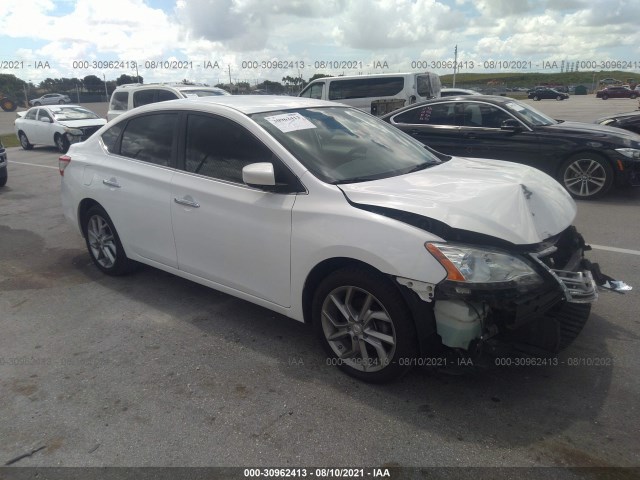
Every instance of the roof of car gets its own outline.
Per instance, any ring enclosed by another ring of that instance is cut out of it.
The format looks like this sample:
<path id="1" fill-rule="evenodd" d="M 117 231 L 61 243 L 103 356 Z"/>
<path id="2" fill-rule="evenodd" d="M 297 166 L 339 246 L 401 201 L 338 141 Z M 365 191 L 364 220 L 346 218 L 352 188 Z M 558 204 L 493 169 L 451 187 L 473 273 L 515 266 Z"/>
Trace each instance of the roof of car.
<path id="1" fill-rule="evenodd" d="M 84 110 L 88 110 L 87 108 L 76 104 L 66 104 L 62 105 L 43 105 L 31 107 L 33 109 L 38 108 L 42 108 L 47 109 L 53 111 L 58 111 L 62 109 L 75 108 L 80 108 Z"/>
<path id="2" fill-rule="evenodd" d="M 200 105 L 222 105 L 239 111 L 247 115 L 264 112 L 302 108 L 346 106 L 345 105 L 334 102 L 298 97 L 270 95 L 229 95 L 223 96 L 195 97 L 151 104 L 144 107 L 149 110 L 162 110 L 174 108 L 178 106 L 193 106 L 195 102 Z"/>

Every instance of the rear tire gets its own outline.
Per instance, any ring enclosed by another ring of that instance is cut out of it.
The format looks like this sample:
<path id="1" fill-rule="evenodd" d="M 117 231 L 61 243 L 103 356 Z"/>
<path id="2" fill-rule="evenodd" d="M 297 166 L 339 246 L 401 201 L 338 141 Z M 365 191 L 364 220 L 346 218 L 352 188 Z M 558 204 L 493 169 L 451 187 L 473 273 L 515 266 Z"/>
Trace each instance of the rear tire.
<path id="1" fill-rule="evenodd" d="M 8 178 L 8 173 L 6 165 L 5 167 L 4 167 L 0 169 L 0 187 L 4 187 L 6 185 Z"/>
<path id="2" fill-rule="evenodd" d="M 107 212 L 99 205 L 91 206 L 83 217 L 83 224 L 82 226 L 88 251 L 93 262 L 102 272 L 108 275 L 115 276 L 123 275 L 129 273 L 135 269 L 137 263 L 129 259 L 126 255 L 116 230 Z"/>
<path id="3" fill-rule="evenodd" d="M 321 282 L 315 293 L 312 305 L 312 313 L 314 328 L 328 355 L 328 363 L 335 365 L 349 375 L 367 382 L 382 383 L 397 379 L 408 371 L 417 353 L 416 334 L 411 314 L 398 289 L 389 279 L 372 270 L 361 267 L 348 267 L 332 273 Z"/>

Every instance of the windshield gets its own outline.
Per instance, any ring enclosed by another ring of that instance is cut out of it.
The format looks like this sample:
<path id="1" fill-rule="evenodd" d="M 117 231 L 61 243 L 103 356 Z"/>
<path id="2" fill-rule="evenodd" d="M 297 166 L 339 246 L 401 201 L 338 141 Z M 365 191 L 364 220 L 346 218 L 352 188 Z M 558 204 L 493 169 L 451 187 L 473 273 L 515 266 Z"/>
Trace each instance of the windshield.
<path id="1" fill-rule="evenodd" d="M 524 118 L 528 123 L 537 126 L 541 126 L 557 124 L 559 122 L 552 118 L 542 113 L 530 106 L 516 101 L 515 100 L 505 104 L 505 107 L 509 110 Z"/>
<path id="2" fill-rule="evenodd" d="M 339 107 L 324 107 L 261 113 L 252 115 L 253 119 L 264 128 L 318 178 L 328 183 L 352 183 L 396 176 L 432 166 L 441 162 L 435 156 L 425 149 L 423 145 L 401 131 L 378 119 L 356 109 Z"/>
<path id="3" fill-rule="evenodd" d="M 89 119 L 95 119 L 100 118 L 98 115 L 91 111 L 81 107 L 62 107 L 51 112 L 57 120 L 62 121 L 82 120 Z"/>

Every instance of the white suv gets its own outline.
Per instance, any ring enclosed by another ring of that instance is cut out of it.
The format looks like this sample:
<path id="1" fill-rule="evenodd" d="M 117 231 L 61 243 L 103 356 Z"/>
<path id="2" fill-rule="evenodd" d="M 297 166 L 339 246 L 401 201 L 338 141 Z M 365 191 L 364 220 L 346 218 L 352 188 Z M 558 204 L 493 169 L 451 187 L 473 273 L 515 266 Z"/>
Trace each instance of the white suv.
<path id="1" fill-rule="evenodd" d="M 113 92 L 111 97 L 107 116 L 107 120 L 111 120 L 121 114 L 133 108 L 148 104 L 181 98 L 230 95 L 227 91 L 219 88 L 201 84 L 166 83 L 144 84 L 134 83 L 136 84 L 125 84 L 118 87 Z"/>

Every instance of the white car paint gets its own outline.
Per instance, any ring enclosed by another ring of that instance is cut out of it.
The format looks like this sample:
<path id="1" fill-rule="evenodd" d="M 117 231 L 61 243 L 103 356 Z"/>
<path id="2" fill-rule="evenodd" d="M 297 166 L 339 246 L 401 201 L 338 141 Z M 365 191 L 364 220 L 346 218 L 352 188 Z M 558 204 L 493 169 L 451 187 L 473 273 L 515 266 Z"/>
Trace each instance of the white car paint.
<path id="1" fill-rule="evenodd" d="M 424 302 L 431 302 L 433 289 L 449 275 L 440 261 L 426 247 L 426 243 L 447 244 L 444 238 L 406 222 L 362 207 L 378 207 L 437 220 L 455 229 L 485 235 L 516 246 L 538 244 L 567 229 L 576 215 L 575 202 L 555 180 L 534 168 L 502 161 L 456 158 L 444 163 L 431 163 L 427 169 L 370 181 L 326 183 L 248 114 L 310 108 L 348 108 L 331 102 L 291 97 L 237 97 L 227 96 L 172 101 L 144 106 L 120 116 L 82 144 L 72 145 L 63 162 L 62 201 L 65 216 L 82 232 L 80 205 L 87 198 L 103 206 L 112 220 L 127 257 L 252 302 L 300 321 L 305 321 L 305 287 L 313 271 L 321 264 L 347 258 L 365 264 L 417 293 Z M 262 188 L 217 179 L 172 167 L 159 166 L 107 152 L 101 134 L 134 117 L 168 110 L 214 115 L 237 122 L 269 149 L 298 179 L 303 188 L 291 193 L 277 193 Z M 471 309 L 456 301 L 440 300 L 436 320 L 443 344 L 462 349 L 478 336 L 487 308 L 475 299 Z M 423 146 L 379 120 L 366 116 L 380 128 L 388 128 L 422 152 Z M 314 131 L 294 114 L 286 115 L 301 130 Z M 368 138 L 358 123 L 354 121 L 353 130 Z"/>
<path id="2" fill-rule="evenodd" d="M 529 244 L 538 243 L 560 232 L 573 222 L 576 214 L 575 202 L 561 185 L 543 172 L 513 163 L 484 159 L 454 158 L 446 163 L 421 172 L 370 182 L 352 184 L 341 187 L 353 202 L 392 208 L 409 211 L 472 231 L 501 238 L 515 244 Z"/>

